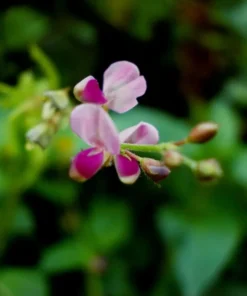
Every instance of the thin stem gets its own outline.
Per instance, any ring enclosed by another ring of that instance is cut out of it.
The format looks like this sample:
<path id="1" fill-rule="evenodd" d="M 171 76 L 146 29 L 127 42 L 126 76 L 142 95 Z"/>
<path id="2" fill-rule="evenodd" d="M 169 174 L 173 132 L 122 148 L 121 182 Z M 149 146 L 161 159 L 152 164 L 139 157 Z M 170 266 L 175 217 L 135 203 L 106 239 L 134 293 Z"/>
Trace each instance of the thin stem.
<path id="1" fill-rule="evenodd" d="M 188 139 L 186 138 L 184 139 L 182 139 L 178 141 L 174 142 L 174 145 L 179 146 L 181 146 L 188 143 Z"/>
<path id="2" fill-rule="evenodd" d="M 126 151 L 125 149 L 124 154 L 138 161 L 139 162 L 140 162 L 142 158 L 135 154 L 127 150 Z"/>
<path id="3" fill-rule="evenodd" d="M 172 143 L 168 142 L 169 143 L 163 143 L 155 145 L 134 144 L 124 143 L 121 144 L 121 148 L 133 151 L 146 152 L 150 152 L 161 153 L 165 150 L 168 150 L 173 149 L 171 150 L 177 149 L 177 146 Z"/>
<path id="4" fill-rule="evenodd" d="M 197 165 L 197 162 L 185 156 L 183 156 L 183 163 L 189 167 L 190 168 L 192 169 L 190 170 L 195 170 Z"/>

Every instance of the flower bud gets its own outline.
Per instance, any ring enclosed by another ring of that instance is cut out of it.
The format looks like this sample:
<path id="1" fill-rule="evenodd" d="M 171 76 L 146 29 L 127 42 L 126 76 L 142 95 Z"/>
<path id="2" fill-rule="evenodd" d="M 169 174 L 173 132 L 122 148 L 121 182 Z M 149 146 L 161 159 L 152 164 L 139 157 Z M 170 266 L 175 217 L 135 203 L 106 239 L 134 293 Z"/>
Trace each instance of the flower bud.
<path id="1" fill-rule="evenodd" d="M 45 97 L 48 98 L 55 108 L 59 110 L 65 110 L 69 103 L 68 90 L 66 89 L 62 89 L 64 90 L 50 91 L 46 91 L 44 94 Z"/>
<path id="2" fill-rule="evenodd" d="M 192 129 L 188 137 L 188 141 L 191 143 L 204 143 L 210 140 L 216 135 L 218 130 L 218 126 L 216 123 L 212 122 L 205 122 L 197 125 Z"/>
<path id="3" fill-rule="evenodd" d="M 157 160 L 149 158 L 143 158 L 140 164 L 142 169 L 148 177 L 150 177 L 154 182 L 158 182 L 166 178 L 170 173 L 170 169 L 161 162 Z"/>
<path id="4" fill-rule="evenodd" d="M 41 116 L 43 120 L 47 120 L 51 119 L 54 115 L 56 111 L 56 109 L 52 103 L 53 102 L 48 101 L 43 104 L 42 113 L 42 115 Z"/>
<path id="5" fill-rule="evenodd" d="M 164 163 L 167 167 L 172 168 L 173 168 L 177 167 L 181 165 L 183 161 L 183 159 L 182 155 L 178 152 L 176 151 L 170 150 L 166 152 L 165 151 L 164 158 Z"/>
<path id="6" fill-rule="evenodd" d="M 45 123 L 41 123 L 32 128 L 26 133 L 26 137 L 29 142 L 32 143 L 39 145 L 40 147 L 44 149 L 45 148 L 48 146 L 51 140 L 53 133 L 49 128 L 49 126 Z"/>
<path id="7" fill-rule="evenodd" d="M 220 165 L 216 159 L 209 159 L 205 160 L 199 161 L 195 170 L 195 172 L 198 178 L 202 181 L 212 181 L 220 178 L 221 176 L 222 178 L 223 173 L 222 169 Z"/>

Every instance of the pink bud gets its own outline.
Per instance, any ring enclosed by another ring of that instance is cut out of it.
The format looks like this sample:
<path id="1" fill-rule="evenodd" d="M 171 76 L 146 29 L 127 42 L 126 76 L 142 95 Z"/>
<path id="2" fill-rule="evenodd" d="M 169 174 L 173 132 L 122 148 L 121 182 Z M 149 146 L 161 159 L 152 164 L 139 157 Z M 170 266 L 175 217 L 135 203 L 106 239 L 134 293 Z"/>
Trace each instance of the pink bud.
<path id="1" fill-rule="evenodd" d="M 147 176 L 148 175 L 154 182 L 158 182 L 166 178 L 170 173 L 170 169 L 161 162 L 157 160 L 149 158 L 143 158 L 141 162 L 141 167 Z"/>
<path id="2" fill-rule="evenodd" d="M 188 137 L 188 141 L 192 143 L 203 143 L 207 142 L 213 138 L 217 133 L 218 129 L 218 125 L 216 123 L 212 122 L 205 122 L 197 125 L 192 129 Z"/>

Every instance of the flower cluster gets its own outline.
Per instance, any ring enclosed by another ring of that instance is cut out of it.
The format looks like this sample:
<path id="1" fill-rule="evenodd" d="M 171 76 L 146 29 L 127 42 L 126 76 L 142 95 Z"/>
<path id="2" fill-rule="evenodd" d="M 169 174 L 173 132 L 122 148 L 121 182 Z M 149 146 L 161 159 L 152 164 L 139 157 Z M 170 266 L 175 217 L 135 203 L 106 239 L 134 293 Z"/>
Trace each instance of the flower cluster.
<path id="1" fill-rule="evenodd" d="M 211 139 L 216 133 L 218 128 L 216 124 L 212 123 L 208 123 L 195 127 L 187 138 L 177 143 L 164 143 L 158 144 L 159 140 L 159 134 L 156 128 L 147 122 L 143 122 L 119 132 L 113 121 L 109 115 L 107 110 L 112 110 L 118 113 L 123 113 L 128 111 L 138 104 L 137 98 L 143 95 L 146 90 L 146 81 L 144 77 L 140 75 L 139 69 L 132 63 L 126 61 L 122 61 L 111 64 L 104 74 L 102 91 L 97 81 L 94 77 L 88 76 L 80 82 L 74 87 L 74 96 L 82 103 L 73 109 L 70 116 L 70 122 L 72 130 L 85 142 L 91 147 L 87 149 L 79 152 L 72 160 L 70 170 L 70 177 L 78 181 L 84 181 L 94 176 L 101 168 L 114 164 L 119 178 L 124 184 L 133 184 L 138 178 L 142 169 L 150 178 L 156 182 L 161 180 L 168 176 L 170 169 L 183 163 L 195 170 L 198 166 L 191 160 L 184 157 L 176 151 L 177 147 L 188 142 L 195 143 L 202 143 Z M 163 157 L 161 161 L 148 158 L 142 158 L 131 151 L 141 151 L 158 152 L 163 153 Z M 207 174 L 215 173 L 213 168 L 209 169 L 207 165 Z M 202 166 L 200 166 L 200 173 L 202 173 Z"/>
<path id="2" fill-rule="evenodd" d="M 139 69 L 132 63 L 125 61 L 113 63 L 104 73 L 103 91 L 100 90 L 97 80 L 91 76 L 84 79 L 75 86 L 74 91 L 75 97 L 79 100 L 84 103 L 78 106 L 72 111 L 70 119 L 72 130 L 91 147 L 78 153 L 73 159 L 70 170 L 70 175 L 74 180 L 83 181 L 89 179 L 99 171 L 102 167 L 114 163 L 118 176 L 123 183 L 130 184 L 134 183 L 140 175 L 139 161 L 137 156 L 127 151 L 121 151 L 121 143 L 140 144 L 157 144 L 159 140 L 159 135 L 157 129 L 149 123 L 141 122 L 135 126 L 126 129 L 119 133 L 115 125 L 107 111 L 109 109 L 122 114 L 137 105 L 137 98 L 143 95 L 146 90 L 146 82 L 143 76 L 140 76 Z"/>

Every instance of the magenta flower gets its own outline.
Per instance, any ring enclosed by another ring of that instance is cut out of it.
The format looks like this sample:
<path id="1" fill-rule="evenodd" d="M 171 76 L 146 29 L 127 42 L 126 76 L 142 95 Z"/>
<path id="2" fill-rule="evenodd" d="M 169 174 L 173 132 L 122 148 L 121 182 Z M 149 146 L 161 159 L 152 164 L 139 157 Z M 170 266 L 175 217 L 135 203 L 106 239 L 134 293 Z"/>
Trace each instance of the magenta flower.
<path id="1" fill-rule="evenodd" d="M 146 81 L 144 77 L 140 75 L 139 69 L 135 64 L 125 61 L 121 61 L 111 64 L 109 67 L 104 73 L 103 86 L 103 92 L 99 87 L 97 80 L 92 76 L 87 77 L 77 84 L 74 88 L 74 94 L 76 98 L 80 101 L 87 103 L 91 103 L 99 105 L 103 105 L 110 109 L 115 111 L 119 113 L 123 113 L 131 109 L 138 104 L 137 98 L 141 96 L 145 93 L 146 89 Z"/>
<path id="2" fill-rule="evenodd" d="M 114 162 L 118 175 L 121 181 L 126 184 L 132 184 L 136 181 L 140 174 L 139 162 L 134 158 L 130 156 L 125 156 L 120 153 L 120 144 L 124 142 L 126 143 L 141 144 L 157 144 L 159 137 L 158 132 L 155 127 L 147 123 L 142 122 L 137 125 L 127 129 L 118 134 L 116 127 L 107 112 L 93 104 L 84 104 L 77 107 L 72 111 L 71 118 L 71 127 L 74 132 L 91 147 L 78 153 L 72 160 L 70 171 L 70 176 L 74 179 L 80 181 L 84 181 L 90 178 L 94 175 L 107 163 Z"/>

